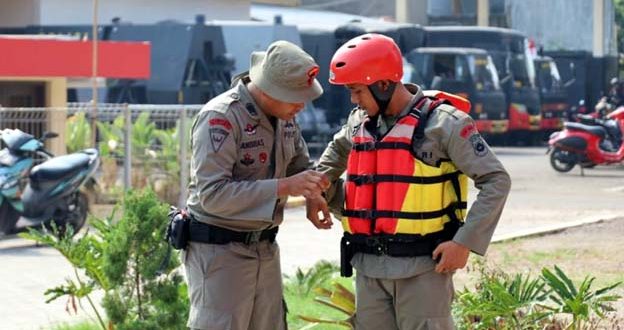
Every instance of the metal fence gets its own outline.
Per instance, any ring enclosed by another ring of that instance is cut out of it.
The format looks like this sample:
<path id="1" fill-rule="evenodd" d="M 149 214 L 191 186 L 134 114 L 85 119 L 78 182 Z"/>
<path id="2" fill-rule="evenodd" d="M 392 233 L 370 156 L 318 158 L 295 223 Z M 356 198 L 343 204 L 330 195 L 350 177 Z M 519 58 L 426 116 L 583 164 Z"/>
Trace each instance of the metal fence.
<path id="1" fill-rule="evenodd" d="M 164 200 L 172 204 L 183 205 L 186 199 L 186 190 L 189 178 L 190 161 L 189 134 L 192 119 L 201 109 L 202 105 L 146 105 L 124 104 L 98 104 L 95 108 L 92 104 L 74 103 L 65 108 L 0 108 L 0 128 L 16 128 L 40 138 L 47 131 L 54 131 L 60 134 L 58 141 L 50 140 L 50 144 L 57 150 L 66 148 L 69 153 L 93 146 L 91 139 L 91 119 L 96 116 L 97 129 L 96 146 L 100 152 L 102 162 L 97 174 L 97 180 L 99 184 L 98 199 L 101 201 L 114 202 L 126 189 L 150 187 Z"/>

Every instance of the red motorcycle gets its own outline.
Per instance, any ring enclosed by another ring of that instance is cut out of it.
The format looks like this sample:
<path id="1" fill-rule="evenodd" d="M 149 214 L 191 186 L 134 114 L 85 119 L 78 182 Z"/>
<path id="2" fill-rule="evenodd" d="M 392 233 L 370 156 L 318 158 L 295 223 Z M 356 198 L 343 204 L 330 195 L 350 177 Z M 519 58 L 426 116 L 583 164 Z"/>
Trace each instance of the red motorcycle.
<path id="1" fill-rule="evenodd" d="M 583 168 L 589 168 L 599 165 L 619 163 L 624 161 L 624 142 L 623 138 L 624 126 L 624 107 L 620 107 L 607 115 L 605 119 L 593 119 L 591 125 L 579 123 L 569 122 L 564 123 L 564 129 L 554 133 L 550 136 L 549 143 L 550 162 L 552 167 L 559 172 L 568 172 L 577 164 Z"/>

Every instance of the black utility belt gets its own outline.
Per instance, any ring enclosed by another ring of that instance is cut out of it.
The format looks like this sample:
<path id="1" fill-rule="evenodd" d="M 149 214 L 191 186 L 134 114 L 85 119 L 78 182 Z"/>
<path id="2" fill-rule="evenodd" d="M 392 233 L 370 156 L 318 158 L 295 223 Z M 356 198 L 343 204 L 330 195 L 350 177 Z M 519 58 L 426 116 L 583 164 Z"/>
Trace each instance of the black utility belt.
<path id="1" fill-rule="evenodd" d="M 344 232 L 344 242 L 352 253 L 362 253 L 378 255 L 387 255 L 393 257 L 414 257 L 427 255 L 431 255 L 433 251 L 440 243 L 452 239 L 447 235 L 433 234 L 425 236 L 410 235 L 408 236 L 416 236 L 412 238 L 405 237 L 409 235 L 401 235 L 404 237 L 393 235 L 355 235 Z"/>
<path id="2" fill-rule="evenodd" d="M 190 224 L 189 237 L 189 241 L 210 244 L 227 244 L 233 242 L 238 242 L 248 245 L 264 241 L 274 242 L 278 231 L 278 226 L 260 231 L 254 231 L 240 232 L 209 224 L 203 223 L 193 219 Z"/>
<path id="3" fill-rule="evenodd" d="M 426 235 L 402 234 L 392 235 L 388 234 L 374 235 L 352 234 L 345 232 L 341 240 L 341 276 L 349 278 L 352 274 L 351 258 L 357 253 L 362 253 L 376 255 L 380 256 L 385 255 L 393 257 L 408 257 L 431 256 L 436 247 L 441 243 L 452 239 L 457 229 L 456 226 L 452 226 L 448 223 L 443 231 Z"/>

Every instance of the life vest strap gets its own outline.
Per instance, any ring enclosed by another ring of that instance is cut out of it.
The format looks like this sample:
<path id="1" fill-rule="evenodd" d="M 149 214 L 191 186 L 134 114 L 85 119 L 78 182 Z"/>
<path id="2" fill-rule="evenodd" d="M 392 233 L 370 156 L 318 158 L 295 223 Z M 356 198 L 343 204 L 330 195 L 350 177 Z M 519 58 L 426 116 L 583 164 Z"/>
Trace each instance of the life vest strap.
<path id="1" fill-rule="evenodd" d="M 347 176 L 347 181 L 354 182 L 358 186 L 365 184 L 371 184 L 383 182 L 396 182 L 416 184 L 431 184 L 442 183 L 447 181 L 451 181 L 458 177 L 461 172 L 459 170 L 451 173 L 447 173 L 439 176 L 424 177 L 420 176 L 394 175 L 373 174 L 369 175 L 356 175 L 352 174 Z"/>
<path id="2" fill-rule="evenodd" d="M 374 220 L 372 219 L 385 218 L 410 219 L 415 220 L 422 220 L 438 218 L 447 215 L 453 214 L 458 209 L 467 209 L 467 203 L 462 201 L 449 204 L 448 206 L 440 210 L 427 212 L 411 212 L 399 211 L 383 210 L 363 209 L 359 210 L 345 209 L 343 212 L 343 216 L 348 217 Z"/>
<path id="3" fill-rule="evenodd" d="M 402 142 L 367 142 L 363 143 L 354 143 L 351 148 L 356 151 L 371 151 L 383 149 L 396 149 L 411 150 L 411 144 Z"/>

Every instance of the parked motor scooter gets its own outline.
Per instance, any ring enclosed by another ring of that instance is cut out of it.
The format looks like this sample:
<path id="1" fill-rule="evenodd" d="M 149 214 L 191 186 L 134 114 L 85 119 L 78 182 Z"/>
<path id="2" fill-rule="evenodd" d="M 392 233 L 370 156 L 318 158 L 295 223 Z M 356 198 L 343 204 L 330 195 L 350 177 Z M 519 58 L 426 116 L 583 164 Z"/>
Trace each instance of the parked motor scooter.
<path id="1" fill-rule="evenodd" d="M 88 180 L 92 180 L 95 171 L 99 165 L 99 152 L 95 149 L 87 149 L 71 154 L 56 157 L 44 148 L 44 140 L 58 136 L 56 133 L 45 133 L 41 139 L 37 139 L 32 136 L 17 129 L 5 129 L 0 132 L 0 136 L 6 147 L 0 151 L 0 235 L 7 235 L 25 231 L 29 228 L 44 225 L 49 225 L 53 220 L 62 231 L 68 225 L 72 226 L 76 234 L 87 220 L 88 202 L 86 195 L 79 190 Z M 45 161 L 38 165 L 34 166 L 36 156 L 44 157 Z M 23 217 L 24 226 L 17 226 L 19 217 Z"/>
<path id="2" fill-rule="evenodd" d="M 623 139 L 624 125 L 624 107 L 620 107 L 607 115 L 605 120 L 597 119 L 593 119 L 594 125 L 590 125 L 579 123 L 568 122 L 564 123 L 564 130 L 553 133 L 550 137 L 549 144 L 550 161 L 552 168 L 559 172 L 568 172 L 577 164 L 584 168 L 590 168 L 598 165 L 619 163 L 624 161 L 624 143 Z"/>

